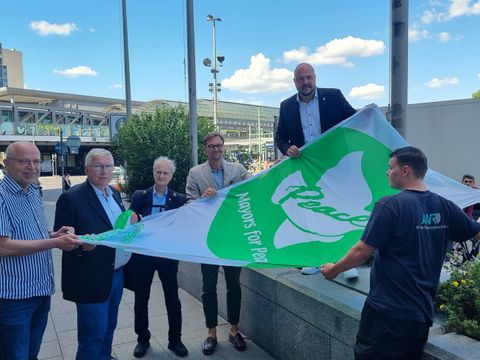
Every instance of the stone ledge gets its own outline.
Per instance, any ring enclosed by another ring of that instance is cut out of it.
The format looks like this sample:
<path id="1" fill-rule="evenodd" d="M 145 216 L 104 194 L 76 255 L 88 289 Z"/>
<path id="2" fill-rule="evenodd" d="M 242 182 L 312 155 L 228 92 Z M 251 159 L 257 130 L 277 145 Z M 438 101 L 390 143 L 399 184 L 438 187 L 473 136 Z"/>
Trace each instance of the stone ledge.
<path id="1" fill-rule="evenodd" d="M 320 275 L 302 276 L 297 269 L 252 269 L 244 268 L 241 274 L 242 296 L 242 306 L 240 328 L 249 338 L 277 359 L 311 359 L 313 354 L 314 359 L 353 360 L 353 347 L 359 323 L 360 315 L 368 290 L 369 269 L 360 269 L 359 281 L 347 281 L 340 276 L 335 282 L 326 280 Z M 436 324 L 431 329 L 429 341 L 425 348 L 423 360 L 478 359 L 480 352 L 480 342 L 457 334 L 450 333 L 444 334 L 441 327 Z M 201 300 L 202 277 L 199 264 L 181 262 L 178 275 L 179 285 L 192 295 Z M 222 271 L 220 270 L 217 293 L 219 300 L 219 314 L 226 318 L 226 290 Z"/>

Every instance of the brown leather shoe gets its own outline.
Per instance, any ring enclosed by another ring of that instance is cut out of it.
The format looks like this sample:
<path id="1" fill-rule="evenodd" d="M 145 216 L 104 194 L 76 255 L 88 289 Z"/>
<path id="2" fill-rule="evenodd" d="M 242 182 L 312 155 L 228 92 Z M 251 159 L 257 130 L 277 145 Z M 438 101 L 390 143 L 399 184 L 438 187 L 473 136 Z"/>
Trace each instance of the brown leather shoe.
<path id="1" fill-rule="evenodd" d="M 229 334 L 229 342 L 231 342 L 232 343 L 234 348 L 239 351 L 245 351 L 246 349 L 246 343 L 242 336 L 238 331 L 236 334 L 232 336 L 233 335 Z"/>
<path id="2" fill-rule="evenodd" d="M 204 355 L 210 355 L 214 353 L 216 349 L 217 343 L 217 339 L 209 336 L 209 337 L 206 338 L 202 345 L 202 351 Z"/>

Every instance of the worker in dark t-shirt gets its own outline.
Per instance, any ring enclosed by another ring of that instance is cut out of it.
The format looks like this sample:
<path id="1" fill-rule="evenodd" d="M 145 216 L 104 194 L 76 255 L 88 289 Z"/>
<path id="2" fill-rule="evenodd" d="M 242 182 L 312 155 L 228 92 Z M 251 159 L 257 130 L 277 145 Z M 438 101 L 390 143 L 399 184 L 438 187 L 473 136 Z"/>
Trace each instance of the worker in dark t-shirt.
<path id="1" fill-rule="evenodd" d="M 360 325 L 355 346 L 355 359 L 421 359 L 423 351 L 434 316 L 433 303 L 438 285 L 441 270 L 450 241 L 464 241 L 473 237 L 480 238 L 480 223 L 476 223 L 466 216 L 460 208 L 450 201 L 426 189 L 423 179 L 427 171 L 427 159 L 421 150 L 413 147 L 403 147 L 391 153 L 387 173 L 391 187 L 402 191 L 398 194 L 382 198 L 376 204 L 360 241 L 340 260 L 334 264 L 325 264 L 321 270 L 326 279 L 332 279 L 345 270 L 362 264 L 374 253 L 374 262 L 371 272 L 370 291 L 362 311 Z"/>

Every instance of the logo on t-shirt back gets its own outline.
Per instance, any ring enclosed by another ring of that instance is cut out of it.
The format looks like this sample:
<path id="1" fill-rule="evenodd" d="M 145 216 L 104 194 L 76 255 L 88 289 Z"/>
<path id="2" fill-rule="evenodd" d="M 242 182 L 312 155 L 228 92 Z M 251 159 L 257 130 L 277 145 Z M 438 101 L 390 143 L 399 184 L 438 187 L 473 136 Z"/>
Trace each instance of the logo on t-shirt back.
<path id="1" fill-rule="evenodd" d="M 421 224 L 424 225 L 430 225 L 434 224 L 437 225 L 440 223 L 441 219 L 441 214 L 439 213 L 424 213 L 423 215 Z"/>

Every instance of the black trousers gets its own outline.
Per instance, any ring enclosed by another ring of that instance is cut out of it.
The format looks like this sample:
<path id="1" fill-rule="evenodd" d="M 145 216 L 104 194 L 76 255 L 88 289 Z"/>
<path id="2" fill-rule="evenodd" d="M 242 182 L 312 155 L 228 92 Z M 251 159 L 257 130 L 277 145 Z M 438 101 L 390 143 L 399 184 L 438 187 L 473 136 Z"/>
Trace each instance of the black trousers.
<path id="1" fill-rule="evenodd" d="M 430 324 L 420 322 L 401 320 L 391 318 L 376 310 L 372 306 L 366 302 L 362 311 L 359 330 L 354 350 L 356 360 L 401 360 L 420 360 L 422 356 L 424 346 L 428 338 Z"/>
<path id="2" fill-rule="evenodd" d="M 161 281 L 164 294 L 169 326 L 168 338 L 169 342 L 175 342 L 181 339 L 182 318 L 181 309 L 181 305 L 178 294 L 177 271 L 178 273 L 178 261 L 169 259 L 146 256 L 135 254 L 136 258 L 134 264 L 129 264 L 129 266 L 134 265 L 136 271 L 141 270 L 141 277 L 137 271 L 137 283 L 134 289 L 135 294 L 134 315 L 135 313 L 134 325 L 135 331 L 138 336 L 137 340 L 144 343 L 150 340 L 151 335 L 148 329 L 149 325 L 148 312 L 148 305 L 153 277 L 156 270 Z"/>
<path id="3" fill-rule="evenodd" d="M 219 265 L 200 264 L 203 278 L 202 299 L 206 323 L 207 328 L 215 328 L 218 324 L 218 310 L 217 287 Z M 227 319 L 230 324 L 235 325 L 239 322 L 241 302 L 241 289 L 239 280 L 241 271 L 241 267 L 223 266 L 227 291 Z"/>

